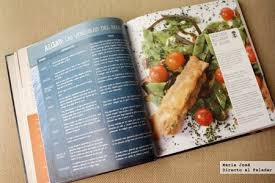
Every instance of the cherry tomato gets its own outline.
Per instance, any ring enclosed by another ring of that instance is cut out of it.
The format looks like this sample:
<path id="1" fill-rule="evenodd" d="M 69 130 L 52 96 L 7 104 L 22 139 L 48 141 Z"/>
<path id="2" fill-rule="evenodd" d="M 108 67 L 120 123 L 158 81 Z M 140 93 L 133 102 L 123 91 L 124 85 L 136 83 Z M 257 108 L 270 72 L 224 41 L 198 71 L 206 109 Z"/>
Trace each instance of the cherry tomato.
<path id="1" fill-rule="evenodd" d="M 149 73 L 151 81 L 154 82 L 164 82 L 168 80 L 169 75 L 165 67 L 161 65 L 155 65 L 157 66 L 153 66 L 150 70 L 150 73 Z"/>
<path id="2" fill-rule="evenodd" d="M 260 89 L 262 85 L 262 81 L 261 77 L 256 75 L 256 79 L 259 87 Z"/>
<path id="3" fill-rule="evenodd" d="M 249 45 L 247 46 L 246 47 L 246 51 L 250 61 L 252 64 L 255 63 L 256 63 L 256 55 L 253 50 L 253 48 Z"/>
<path id="4" fill-rule="evenodd" d="M 203 126 L 209 126 L 213 121 L 213 117 L 212 113 L 209 109 L 205 108 L 201 108 L 197 110 L 194 116 L 195 119 L 197 123 Z"/>
<path id="5" fill-rule="evenodd" d="M 215 72 L 215 78 L 218 82 L 223 83 L 224 83 L 224 79 L 220 69 L 218 68 Z"/>
<path id="6" fill-rule="evenodd" d="M 167 57 L 165 61 L 165 63 L 169 70 L 174 71 L 178 70 L 183 64 L 184 66 L 185 60 L 184 55 L 182 53 L 178 52 L 174 52 L 170 53 Z"/>
<path id="7" fill-rule="evenodd" d="M 227 21 L 232 19 L 233 18 L 235 13 L 234 12 L 231 8 L 226 7 L 221 10 L 220 15 L 221 15 L 223 19 Z"/>

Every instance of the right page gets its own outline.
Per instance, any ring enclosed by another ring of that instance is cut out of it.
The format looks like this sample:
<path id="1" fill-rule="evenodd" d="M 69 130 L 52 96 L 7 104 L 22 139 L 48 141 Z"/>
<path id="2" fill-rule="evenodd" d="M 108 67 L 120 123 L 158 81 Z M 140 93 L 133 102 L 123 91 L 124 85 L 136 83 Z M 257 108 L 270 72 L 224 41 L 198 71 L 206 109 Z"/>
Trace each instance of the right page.
<path id="1" fill-rule="evenodd" d="M 131 20 L 126 23 L 136 62 L 136 66 L 139 76 L 150 118 L 150 122 L 153 132 L 158 156 L 163 156 L 247 133 L 275 125 L 274 105 L 268 90 L 260 64 L 238 3 L 234 0 L 224 0 L 156 12 Z"/>

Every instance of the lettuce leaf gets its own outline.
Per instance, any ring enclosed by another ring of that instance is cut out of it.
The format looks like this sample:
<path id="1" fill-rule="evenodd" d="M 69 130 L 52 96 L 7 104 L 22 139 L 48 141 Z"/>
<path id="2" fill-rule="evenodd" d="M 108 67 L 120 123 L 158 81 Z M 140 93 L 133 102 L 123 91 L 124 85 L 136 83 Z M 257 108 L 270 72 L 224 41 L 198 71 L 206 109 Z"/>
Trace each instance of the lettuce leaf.
<path id="1" fill-rule="evenodd" d="M 164 94 L 164 88 L 166 84 L 166 82 L 161 82 L 163 83 L 150 83 L 146 84 L 146 87 L 149 92 L 150 93 L 157 96 L 161 96 L 161 98 Z"/>
<path id="2" fill-rule="evenodd" d="M 143 32 L 144 38 L 144 40 L 142 44 L 143 52 L 143 53 L 147 60 L 149 64 L 149 67 L 159 64 L 160 61 L 166 57 L 169 53 L 173 51 L 177 51 L 181 52 L 185 54 L 191 55 L 193 50 L 193 45 L 187 45 L 179 44 L 175 42 L 175 35 L 171 35 L 169 32 L 165 31 L 157 31 L 153 32 L 149 30 L 145 29 Z"/>

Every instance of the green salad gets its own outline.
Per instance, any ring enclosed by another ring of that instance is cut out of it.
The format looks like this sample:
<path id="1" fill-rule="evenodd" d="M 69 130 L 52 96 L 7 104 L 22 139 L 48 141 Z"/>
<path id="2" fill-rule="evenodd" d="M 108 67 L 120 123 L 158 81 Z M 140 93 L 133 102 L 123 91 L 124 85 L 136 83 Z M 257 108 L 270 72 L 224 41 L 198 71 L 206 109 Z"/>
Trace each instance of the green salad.
<path id="1" fill-rule="evenodd" d="M 256 62 L 256 56 L 251 47 L 243 24 L 238 13 L 229 8 L 225 8 L 221 10 L 222 21 L 212 22 L 207 25 L 204 30 L 201 30 L 198 25 L 199 20 L 195 18 L 182 15 L 163 15 L 160 19 L 155 21 L 151 26 L 144 30 L 143 34 L 144 38 L 143 45 L 142 44 L 143 51 L 149 71 L 149 76 L 145 83 L 144 81 L 143 87 L 146 92 L 146 99 L 156 105 L 160 104 L 163 97 L 167 91 L 174 83 L 177 77 L 181 72 L 188 61 L 190 56 L 195 56 L 205 62 L 210 63 L 205 73 L 206 75 L 206 81 L 203 85 L 200 91 L 196 102 L 189 111 L 189 115 L 190 113 L 200 125 L 208 126 L 213 120 L 223 121 L 228 118 L 228 112 L 231 108 L 231 104 L 224 82 L 209 36 L 209 34 L 233 28 L 237 28 L 239 31 L 246 49 L 248 55 L 256 75 L 260 73 L 259 68 Z"/>

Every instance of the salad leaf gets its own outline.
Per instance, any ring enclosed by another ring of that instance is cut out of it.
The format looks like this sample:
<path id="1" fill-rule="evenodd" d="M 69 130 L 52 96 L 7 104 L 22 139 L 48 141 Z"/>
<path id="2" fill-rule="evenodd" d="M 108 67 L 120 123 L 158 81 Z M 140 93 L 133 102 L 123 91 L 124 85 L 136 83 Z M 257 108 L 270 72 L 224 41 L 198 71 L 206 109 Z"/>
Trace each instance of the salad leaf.
<path id="1" fill-rule="evenodd" d="M 198 34 L 201 34 L 201 31 L 197 24 L 199 22 L 199 18 L 198 20 L 197 18 L 184 15 L 162 15 L 163 18 L 162 19 L 168 20 L 170 19 L 178 21 L 182 23 L 186 26 L 187 25 L 188 27 L 187 28 L 191 27 L 190 26 L 189 24 L 193 24 L 192 25 L 196 30 Z"/>
<path id="2" fill-rule="evenodd" d="M 231 109 L 232 108 L 232 104 L 230 99 L 228 97 L 225 108 L 227 111 L 227 109 Z"/>
<path id="3" fill-rule="evenodd" d="M 186 20 L 184 24 L 182 20 L 181 22 L 181 26 L 180 27 L 182 30 L 187 29 L 193 27 L 193 26 L 192 22 L 188 21 L 187 22 Z"/>
<path id="4" fill-rule="evenodd" d="M 197 56 L 203 52 L 205 44 L 205 39 L 204 34 L 202 34 L 198 36 L 195 43 L 193 51 L 193 55 Z"/>
<path id="5" fill-rule="evenodd" d="M 144 30 L 143 34 L 144 36 L 144 40 L 142 45 L 143 51 L 145 56 L 148 61 L 149 66 L 157 65 L 161 59 L 162 58 L 164 57 L 165 53 L 163 49 L 163 46 L 165 46 L 165 43 L 163 43 L 167 41 L 164 39 L 168 36 L 160 33 L 156 34 L 156 33 L 149 30 Z"/>
<path id="6" fill-rule="evenodd" d="M 230 27 L 227 22 L 223 21 L 218 21 L 220 22 L 213 22 L 208 25 L 204 30 L 203 32 L 207 34 L 221 31 L 225 30 L 230 28 Z"/>
<path id="7" fill-rule="evenodd" d="M 167 28 L 164 30 L 170 33 L 171 34 L 176 34 L 178 30 L 180 25 L 179 21 L 171 19 L 167 19 L 166 22 L 166 24 L 165 24 Z"/>
<path id="8" fill-rule="evenodd" d="M 219 91 L 215 92 L 215 95 L 217 100 L 223 109 L 225 109 L 226 105 L 227 97 L 222 90 L 217 90 Z"/>
<path id="9" fill-rule="evenodd" d="M 149 82 L 151 83 L 146 84 L 146 87 L 151 94 L 162 97 L 164 94 L 164 88 L 166 84 L 166 82 L 158 83 L 153 83 Z"/>
<path id="10" fill-rule="evenodd" d="M 206 104 L 211 111 L 212 111 L 215 118 L 216 119 L 220 121 L 223 121 L 227 119 L 228 115 L 220 106 L 213 98 L 209 97 L 210 98 L 206 98 L 205 101 Z"/>
<path id="11" fill-rule="evenodd" d="M 205 101 L 205 102 L 207 106 L 213 113 L 215 117 L 220 115 L 221 111 L 221 109 L 219 105 L 217 104 L 215 100 L 209 97 L 210 98 L 206 98 Z"/>
<path id="12" fill-rule="evenodd" d="M 238 28 L 242 25 L 242 21 L 241 21 L 240 17 L 233 17 L 232 22 L 232 27 L 234 28 Z"/>
<path id="13" fill-rule="evenodd" d="M 149 30 L 145 29 L 143 33 L 144 35 L 144 40 L 142 44 L 142 47 L 144 55 L 148 61 L 149 68 L 160 63 L 159 62 L 167 56 L 170 52 L 175 51 L 181 52 L 186 55 L 188 55 L 192 54 L 193 49 L 193 45 L 188 45 L 176 43 L 176 40 L 175 35 L 171 35 L 169 32 L 165 31 L 157 31 L 153 32 Z"/>
<path id="14" fill-rule="evenodd" d="M 206 43 L 204 46 L 204 48 L 203 52 L 198 55 L 198 57 L 199 59 L 204 61 L 207 62 L 208 62 L 210 58 L 208 57 L 211 57 L 208 46 L 207 45 Z"/>
<path id="15" fill-rule="evenodd" d="M 217 59 L 213 59 L 210 64 L 208 68 L 209 71 L 214 71 L 219 68 L 219 67 Z"/>
<path id="16" fill-rule="evenodd" d="M 195 46 L 192 45 L 174 45 L 176 46 L 172 46 L 164 49 L 167 49 L 168 52 L 176 51 L 181 52 L 185 55 L 191 55 L 193 51 L 193 47 Z"/>
<path id="17" fill-rule="evenodd" d="M 154 42 L 162 45 L 166 45 L 168 40 L 168 37 L 169 39 L 172 35 L 165 31 L 155 31 L 157 32 L 153 32 L 153 38 Z"/>
<path id="18" fill-rule="evenodd" d="M 247 37 L 244 27 L 243 26 L 238 29 L 241 37 L 244 43 L 246 42 Z"/>
<path id="19" fill-rule="evenodd" d="M 144 29 L 143 32 L 144 40 L 145 38 L 146 42 L 153 42 L 153 32 L 150 31 L 146 29 Z"/>
<path id="20" fill-rule="evenodd" d="M 160 105 L 162 98 L 162 97 L 150 94 L 150 95 L 147 96 L 147 100 L 153 103 L 158 106 L 159 105 Z"/>
<path id="21" fill-rule="evenodd" d="M 204 34 L 205 38 L 206 41 L 210 52 L 212 55 L 215 55 L 214 51 L 210 38 L 208 34 Z"/>
<path id="22" fill-rule="evenodd" d="M 220 114 L 216 117 L 217 120 L 224 121 L 228 118 L 228 114 L 225 110 L 221 110 Z"/>
<path id="23" fill-rule="evenodd" d="M 204 98 L 199 98 L 189 111 L 191 115 L 194 115 L 199 108 L 205 107 L 205 103 L 203 99 Z"/>
<path id="24" fill-rule="evenodd" d="M 223 109 L 225 109 L 226 103 L 228 96 L 227 98 L 227 94 L 223 88 L 223 86 L 217 82 L 214 82 L 214 84 L 212 88 L 213 92 L 212 94 L 213 98 L 215 98 L 218 102 L 222 108 Z"/>
<path id="25" fill-rule="evenodd" d="M 179 30 L 183 30 L 189 28 L 190 28 L 194 25 L 191 22 L 187 21 L 180 20 L 176 19 L 167 19 L 166 22 L 166 24 L 165 24 L 167 28 L 167 29 L 164 30 L 168 32 L 171 34 L 176 34 Z"/>

